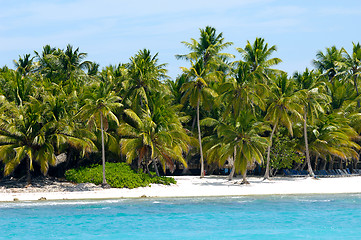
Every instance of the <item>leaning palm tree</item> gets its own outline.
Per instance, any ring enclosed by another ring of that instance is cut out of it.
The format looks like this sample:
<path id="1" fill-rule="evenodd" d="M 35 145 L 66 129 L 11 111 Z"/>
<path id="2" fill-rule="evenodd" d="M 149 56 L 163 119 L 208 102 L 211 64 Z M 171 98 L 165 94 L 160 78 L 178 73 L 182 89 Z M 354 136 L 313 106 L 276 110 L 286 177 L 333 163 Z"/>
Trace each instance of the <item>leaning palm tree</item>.
<path id="1" fill-rule="evenodd" d="M 325 107 L 330 101 L 329 96 L 324 93 L 324 86 L 323 82 L 319 80 L 318 76 L 311 71 L 306 70 L 304 73 L 295 73 L 295 79 L 296 83 L 299 89 L 298 93 L 303 105 L 303 129 L 306 159 L 308 167 L 308 171 L 311 177 L 315 177 L 311 164 L 308 144 L 308 140 L 307 127 L 308 123 L 312 125 L 320 113 L 324 113 Z"/>
<path id="2" fill-rule="evenodd" d="M 88 89 L 88 90 L 85 94 L 85 105 L 79 109 L 79 116 L 83 119 L 88 119 L 86 124 L 90 127 L 94 127 L 98 128 L 100 123 L 101 136 L 102 154 L 103 178 L 102 186 L 107 186 L 106 178 L 105 173 L 105 152 L 104 135 L 104 131 L 107 131 L 109 125 L 108 120 L 109 119 L 113 121 L 119 126 L 119 122 L 117 116 L 113 113 L 121 107 L 121 98 L 117 96 L 110 90 L 110 86 L 106 86 L 102 82 L 96 83 Z"/>
<path id="3" fill-rule="evenodd" d="M 293 135 L 293 124 L 295 119 L 300 119 L 302 118 L 300 114 L 302 108 L 299 102 L 300 100 L 295 92 L 294 84 L 287 76 L 287 74 L 283 74 L 274 81 L 276 82 L 271 86 L 270 97 L 270 104 L 267 109 L 267 113 L 264 119 L 268 121 L 273 125 L 272 131 L 270 136 L 269 145 L 267 151 L 266 171 L 265 172 L 264 179 L 269 179 L 270 159 L 270 155 L 272 144 L 272 140 L 276 130 L 280 124 L 287 128 L 290 135 Z"/>
<path id="4" fill-rule="evenodd" d="M 196 108 L 197 114 L 197 119 L 198 137 L 200 154 L 201 172 L 201 178 L 205 177 L 204 176 L 204 162 L 203 155 L 201 134 L 200 123 L 200 117 L 199 115 L 200 105 L 203 104 L 203 106 L 209 109 L 211 102 L 212 98 L 216 97 L 218 94 L 208 87 L 207 78 L 211 77 L 208 70 L 205 66 L 203 60 L 201 59 L 189 69 L 183 68 L 183 69 L 190 77 L 194 79 L 193 81 L 187 82 L 182 85 L 181 90 L 184 94 L 182 98 L 183 103 L 188 99 L 191 106 Z"/>

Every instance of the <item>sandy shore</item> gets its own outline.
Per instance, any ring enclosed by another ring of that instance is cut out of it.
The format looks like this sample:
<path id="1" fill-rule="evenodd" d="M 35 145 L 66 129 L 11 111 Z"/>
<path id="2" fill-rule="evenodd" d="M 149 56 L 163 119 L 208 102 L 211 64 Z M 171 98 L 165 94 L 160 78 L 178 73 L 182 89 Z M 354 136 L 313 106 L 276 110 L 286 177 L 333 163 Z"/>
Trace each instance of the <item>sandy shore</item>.
<path id="1" fill-rule="evenodd" d="M 154 185 L 148 187 L 133 189 L 102 189 L 98 187 L 90 188 L 80 188 L 70 191 L 65 190 L 59 191 L 50 191 L 46 189 L 4 189 L 0 190 L 0 202 L 19 201 L 46 200 L 64 200 L 87 199 L 106 199 L 129 198 L 154 197 L 192 197 L 215 196 L 236 196 L 259 195 L 275 195 L 298 194 L 327 194 L 350 193 L 361 193 L 361 176 L 333 178 L 324 178 L 317 180 L 309 178 L 293 178 L 279 177 L 273 178 L 269 181 L 262 181 L 262 178 L 249 177 L 250 185 L 240 185 L 241 180 L 236 178 L 234 181 L 228 181 L 225 176 L 208 176 L 202 179 L 195 176 L 180 176 L 175 178 L 178 184 L 169 186 L 159 185 Z"/>

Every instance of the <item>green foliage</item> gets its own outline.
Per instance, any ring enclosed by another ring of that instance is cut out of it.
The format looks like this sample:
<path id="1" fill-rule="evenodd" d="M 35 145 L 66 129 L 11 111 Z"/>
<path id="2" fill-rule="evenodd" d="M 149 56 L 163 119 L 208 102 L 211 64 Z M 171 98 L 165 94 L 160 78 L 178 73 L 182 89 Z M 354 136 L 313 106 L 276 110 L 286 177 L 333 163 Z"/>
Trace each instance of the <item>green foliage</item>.
<path id="1" fill-rule="evenodd" d="M 275 133 L 275 137 L 271 151 L 270 167 L 275 171 L 279 169 L 285 168 L 289 169 L 292 168 L 294 163 L 302 163 L 304 160 L 304 155 L 300 154 L 296 151 L 297 143 L 296 139 L 295 138 L 291 139 L 286 135 L 280 132 Z"/>
<path id="2" fill-rule="evenodd" d="M 135 171 L 131 169 L 129 165 L 125 163 L 106 163 L 106 174 L 107 182 L 111 187 L 118 188 L 130 188 L 145 187 L 152 183 L 168 185 L 172 184 L 176 184 L 175 178 L 165 177 L 151 177 L 147 174 L 140 172 L 136 173 Z M 88 182 L 93 183 L 98 185 L 102 183 L 102 165 L 93 165 L 93 166 L 84 168 L 76 169 L 72 169 L 68 170 L 65 174 L 66 179 L 73 182 L 80 183 L 84 183 Z"/>

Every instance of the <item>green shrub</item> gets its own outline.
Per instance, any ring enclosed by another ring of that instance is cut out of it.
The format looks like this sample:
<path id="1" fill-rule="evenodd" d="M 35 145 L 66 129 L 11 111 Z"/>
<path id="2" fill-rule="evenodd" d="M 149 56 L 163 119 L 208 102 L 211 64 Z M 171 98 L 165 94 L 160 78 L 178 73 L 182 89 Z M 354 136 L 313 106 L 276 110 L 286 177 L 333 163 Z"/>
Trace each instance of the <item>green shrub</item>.
<path id="1" fill-rule="evenodd" d="M 145 187 L 152 183 L 168 185 L 177 183 L 174 178 L 166 177 L 151 177 L 147 174 L 140 172 L 137 173 L 131 169 L 129 165 L 125 163 L 106 163 L 106 178 L 107 182 L 111 187 L 120 188 L 130 188 Z M 102 165 L 93 165 L 93 166 L 84 168 L 76 169 L 71 169 L 66 171 L 65 176 L 68 181 L 79 183 L 84 183 L 89 182 L 98 185 L 102 183 Z"/>

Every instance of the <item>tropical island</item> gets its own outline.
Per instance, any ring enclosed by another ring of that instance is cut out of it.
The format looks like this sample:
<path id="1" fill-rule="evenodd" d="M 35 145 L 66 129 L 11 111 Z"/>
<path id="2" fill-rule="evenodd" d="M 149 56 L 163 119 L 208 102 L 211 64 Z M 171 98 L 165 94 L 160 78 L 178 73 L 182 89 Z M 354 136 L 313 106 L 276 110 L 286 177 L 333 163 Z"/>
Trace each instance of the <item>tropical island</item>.
<path id="1" fill-rule="evenodd" d="M 220 195 L 267 194 L 271 177 L 287 175 L 311 177 L 296 181 L 286 189 L 291 189 L 300 184 L 307 185 L 315 179 L 325 177 L 315 190 L 307 193 L 317 193 L 331 185 L 339 185 L 332 192 L 361 192 L 347 185 L 347 181 L 352 182 L 351 186 L 359 185 L 361 177 L 343 178 L 339 177 L 360 175 L 359 169 L 361 121 L 359 87 L 361 68 L 361 45 L 354 42 L 352 52 L 333 46 L 317 52 L 313 61 L 315 67 L 290 75 L 276 67 L 282 60 L 274 56 L 278 47 L 268 44 L 262 37 L 248 42 L 244 47 L 237 47 L 238 57 L 225 51 L 233 45 L 212 27 L 207 26 L 200 31 L 200 37 L 183 43 L 190 53 L 175 56 L 186 64 L 181 73 L 175 80 L 167 76 L 166 63 L 158 63 L 158 53 L 154 54 L 146 49 L 139 50 L 127 63 L 121 63 L 100 68 L 99 64 L 86 60 L 87 54 L 70 45 L 63 49 L 47 45 L 43 47 L 43 51 L 24 55 L 15 60 L 15 70 L 4 66 L 0 69 L 0 173 L 2 192 L 7 193 L 8 184 L 19 183 L 21 187 L 36 186 L 38 179 L 64 181 L 64 186 L 70 182 L 84 184 L 80 188 L 64 187 L 65 191 L 97 190 L 102 197 L 189 196 L 185 193 L 187 176 L 173 178 L 165 176 L 194 175 L 199 183 L 217 184 L 233 189 Z M 183 186 L 172 190 L 167 186 L 157 186 L 160 190 L 155 194 L 140 194 L 151 184 L 174 184 L 176 179 Z M 238 193 L 239 183 L 246 184 L 251 182 L 263 184 L 261 189 Z M 115 195 L 105 195 L 108 187 L 123 188 Z M 179 191 L 169 195 L 159 193 L 165 191 Z M 248 180 L 246 174 L 260 177 Z M 273 177 L 270 185 L 277 186 Z M 212 187 L 206 191 L 218 191 Z M 322 193 L 332 193 L 330 189 Z M 94 194 L 89 198 L 98 198 Z M 242 177 L 234 179 L 237 174 Z M 296 191 L 284 193 L 301 193 Z"/>

